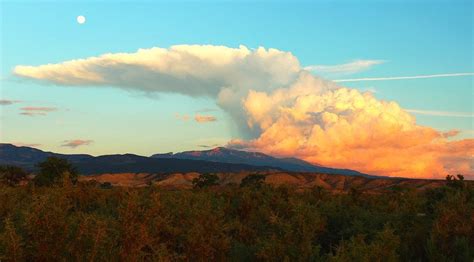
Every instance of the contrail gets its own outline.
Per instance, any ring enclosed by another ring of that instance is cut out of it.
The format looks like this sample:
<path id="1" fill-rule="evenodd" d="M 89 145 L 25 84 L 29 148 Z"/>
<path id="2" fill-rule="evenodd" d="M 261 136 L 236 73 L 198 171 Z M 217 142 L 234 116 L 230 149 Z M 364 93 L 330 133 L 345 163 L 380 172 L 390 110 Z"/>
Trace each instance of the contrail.
<path id="1" fill-rule="evenodd" d="M 370 81 L 375 81 L 394 80 L 415 79 L 435 78 L 446 77 L 468 76 L 472 76 L 474 75 L 473 71 L 468 73 L 461 73 L 441 74 L 425 75 L 411 76 L 391 77 L 377 77 L 361 78 L 345 79 L 331 80 L 334 82 L 349 82 Z"/>
<path id="2" fill-rule="evenodd" d="M 411 113 L 424 115 L 439 116 L 457 117 L 461 117 L 474 118 L 474 113 L 470 112 L 459 112 L 439 111 L 435 111 L 423 110 L 411 109 L 407 109 L 405 110 Z"/>

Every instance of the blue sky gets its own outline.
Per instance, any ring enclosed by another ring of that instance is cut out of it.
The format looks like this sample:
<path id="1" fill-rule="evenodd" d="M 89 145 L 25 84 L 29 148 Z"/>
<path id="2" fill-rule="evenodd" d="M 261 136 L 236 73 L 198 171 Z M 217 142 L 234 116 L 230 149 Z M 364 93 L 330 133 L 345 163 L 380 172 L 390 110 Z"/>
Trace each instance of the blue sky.
<path id="1" fill-rule="evenodd" d="M 474 72 L 473 59 L 473 1 L 368 1 L 258 2 L 216 2 L 158 3 L 146 2 L 138 3 L 86 2 L 48 3 L 1 1 L 1 99 L 23 101 L 7 106 L 1 106 L 1 142 L 41 144 L 40 149 L 64 152 L 85 152 L 96 154 L 132 152 L 147 155 L 158 152 L 198 149 L 200 145 L 223 145 L 230 139 L 239 137 L 234 124 L 228 115 L 216 106 L 214 100 L 204 97 L 194 98 L 176 94 L 155 94 L 151 97 L 138 92 L 96 87 L 81 88 L 57 86 L 17 78 L 11 74 L 16 65 L 39 65 L 118 52 L 135 52 L 138 48 L 167 47 L 179 44 L 208 44 L 235 47 L 243 45 L 253 49 L 261 46 L 290 52 L 299 59 L 302 66 L 317 65 L 339 65 L 358 60 L 383 60 L 384 62 L 357 73 L 323 75 L 333 79 L 409 76 Z M 402 108 L 424 111 L 437 111 L 467 114 L 468 117 L 415 114 L 418 124 L 444 131 L 455 129 L 461 130 L 460 138 L 473 137 L 473 75 L 424 79 L 348 82 L 340 84 L 362 90 L 373 90 L 378 99 L 398 102 Z M 204 124 L 176 119 L 176 113 L 193 117 L 199 111 L 209 112 L 219 120 Z M 19 114 L 21 107 L 54 107 L 58 110 L 43 116 L 28 116 Z M 60 146 L 66 141 L 75 139 L 94 140 L 90 145 L 74 148 Z M 82 26 L 76 22 L 77 15 L 83 15 L 88 19 Z"/>

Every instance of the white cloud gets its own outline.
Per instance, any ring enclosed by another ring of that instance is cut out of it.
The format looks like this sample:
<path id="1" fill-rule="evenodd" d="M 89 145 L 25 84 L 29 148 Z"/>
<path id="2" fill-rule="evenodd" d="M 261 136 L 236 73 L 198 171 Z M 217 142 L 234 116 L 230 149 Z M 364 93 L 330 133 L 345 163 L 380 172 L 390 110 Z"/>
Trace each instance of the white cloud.
<path id="1" fill-rule="evenodd" d="M 141 49 L 134 53 L 106 54 L 102 56 L 37 66 L 17 66 L 14 71 L 17 76 L 39 80 L 61 85 L 90 86 L 109 86 L 146 92 L 170 92 L 193 96 L 206 96 L 215 99 L 216 103 L 230 115 L 241 132 L 241 139 L 230 144 L 237 147 L 260 151 L 280 156 L 293 156 L 324 165 L 356 169 L 368 173 L 392 176 L 428 177 L 444 177 L 447 172 L 474 173 L 469 163 L 470 156 L 474 155 L 474 139 L 448 141 L 449 135 L 430 128 L 417 125 L 414 117 L 396 103 L 377 100 L 370 92 L 362 93 L 356 90 L 341 87 L 332 81 L 327 81 L 317 77 L 300 67 L 298 59 L 288 52 L 262 48 L 251 50 L 243 46 L 232 48 L 220 46 L 195 46 L 184 45 L 165 48 Z M 352 72 L 382 63 L 377 59 L 376 62 L 354 63 L 338 68 L 326 69 L 333 72 Z M 215 117 L 197 114 L 194 120 L 199 122 L 214 121 Z"/>
<path id="2" fill-rule="evenodd" d="M 315 73 L 324 75 L 329 74 L 351 74 L 367 70 L 376 65 L 382 64 L 386 62 L 383 60 L 355 60 L 355 61 L 343 64 L 335 65 L 314 65 L 306 66 L 304 69 Z"/>
<path id="3" fill-rule="evenodd" d="M 68 61 L 61 63 L 36 66 L 25 66 L 19 65 L 14 68 L 14 74 L 21 77 L 45 81 L 61 85 L 92 86 L 102 85 L 113 86 L 128 89 L 138 89 L 148 92 L 171 92 L 194 96 L 207 96 L 216 97 L 224 88 L 228 88 L 235 93 L 245 89 L 251 89 L 263 90 L 286 84 L 293 80 L 301 69 L 297 58 L 290 53 L 272 49 L 259 48 L 251 50 L 244 46 L 237 48 L 231 48 L 223 46 L 178 45 L 167 48 L 160 48 L 140 49 L 134 53 L 123 53 L 105 54 L 98 57 L 93 57 Z"/>

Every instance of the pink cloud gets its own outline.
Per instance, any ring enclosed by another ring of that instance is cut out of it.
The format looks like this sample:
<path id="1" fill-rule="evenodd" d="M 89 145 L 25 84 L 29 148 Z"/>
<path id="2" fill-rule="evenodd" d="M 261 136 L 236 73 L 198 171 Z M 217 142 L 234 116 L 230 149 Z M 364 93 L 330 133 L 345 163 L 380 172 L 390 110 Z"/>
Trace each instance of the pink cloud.
<path id="1" fill-rule="evenodd" d="M 12 144 L 19 147 L 34 147 L 34 148 L 42 146 L 40 145 L 42 144 L 34 143 L 29 143 L 17 142 L 13 142 Z"/>
<path id="2" fill-rule="evenodd" d="M 19 109 L 21 110 L 20 114 L 22 115 L 33 116 L 38 116 L 42 115 L 42 116 L 46 115 L 51 112 L 59 110 L 57 108 L 53 107 L 23 107 Z"/>
<path id="3" fill-rule="evenodd" d="M 80 146 L 87 145 L 89 145 L 93 143 L 93 140 L 86 140 L 76 139 L 74 140 L 68 140 L 64 141 L 64 143 L 60 146 L 65 147 L 76 148 Z"/>

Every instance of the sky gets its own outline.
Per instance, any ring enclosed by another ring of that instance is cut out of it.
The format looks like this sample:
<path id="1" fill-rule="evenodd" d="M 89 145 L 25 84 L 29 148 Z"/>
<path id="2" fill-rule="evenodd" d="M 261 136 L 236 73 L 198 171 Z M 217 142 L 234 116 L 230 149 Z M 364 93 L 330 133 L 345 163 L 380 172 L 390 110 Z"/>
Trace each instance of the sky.
<path id="1" fill-rule="evenodd" d="M 57 2 L 1 1 L 0 142 L 34 146 L 47 151 L 94 154 L 133 153 L 142 155 L 226 146 L 259 151 L 279 156 L 296 156 L 314 163 L 340 167 L 348 167 L 376 174 L 405 176 L 417 171 L 424 176 L 445 176 L 445 172 L 461 171 L 473 174 L 472 145 L 473 138 L 474 22 L 472 1 L 237 1 L 146 2 L 72 1 Z M 395 165 L 413 162 L 405 171 L 388 167 L 392 155 Z M 77 18 L 80 14 L 86 18 L 85 23 L 78 23 Z M 413 161 L 413 156 L 420 156 L 419 160 Z M 376 156 L 380 158 L 368 164 Z"/>

